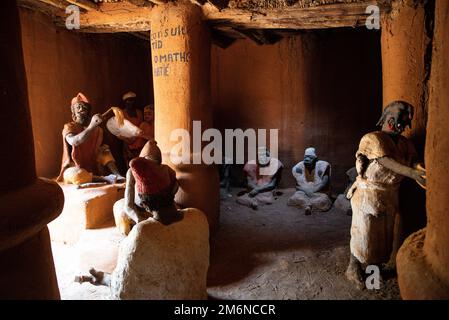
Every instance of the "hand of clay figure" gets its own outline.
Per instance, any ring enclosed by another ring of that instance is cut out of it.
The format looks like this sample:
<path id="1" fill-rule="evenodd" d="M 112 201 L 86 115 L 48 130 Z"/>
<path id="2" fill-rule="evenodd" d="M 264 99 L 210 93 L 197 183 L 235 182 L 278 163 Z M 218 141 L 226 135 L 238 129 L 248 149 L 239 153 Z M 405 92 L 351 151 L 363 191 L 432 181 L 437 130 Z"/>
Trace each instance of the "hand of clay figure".
<path id="1" fill-rule="evenodd" d="M 303 186 L 302 190 L 308 197 L 312 197 L 313 195 L 313 190 L 309 188 L 304 188 Z"/>
<path id="2" fill-rule="evenodd" d="M 418 167 L 418 169 L 414 169 L 414 177 L 417 182 L 422 186 L 425 187 L 426 185 L 426 171 L 421 168 Z"/>
<path id="3" fill-rule="evenodd" d="M 254 197 L 258 194 L 258 190 L 254 189 L 248 194 L 250 198 L 251 197 Z"/>
<path id="4" fill-rule="evenodd" d="M 89 127 L 95 127 L 99 125 L 103 122 L 103 119 L 101 115 L 100 114 L 97 114 L 93 115 L 89 125 Z"/>

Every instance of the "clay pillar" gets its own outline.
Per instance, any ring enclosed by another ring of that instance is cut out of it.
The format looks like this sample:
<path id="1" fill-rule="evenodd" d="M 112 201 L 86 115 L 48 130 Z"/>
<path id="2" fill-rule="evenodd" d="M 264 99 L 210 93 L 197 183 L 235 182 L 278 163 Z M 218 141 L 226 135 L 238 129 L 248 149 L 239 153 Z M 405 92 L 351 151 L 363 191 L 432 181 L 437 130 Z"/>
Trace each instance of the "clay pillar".
<path id="1" fill-rule="evenodd" d="M 179 141 L 170 141 L 170 135 L 174 129 L 184 129 L 188 131 L 193 141 L 193 121 L 201 121 L 202 131 L 212 126 L 212 111 L 210 101 L 210 37 L 209 30 L 202 20 L 202 13 L 200 8 L 188 2 L 184 4 L 178 3 L 170 3 L 156 6 L 152 11 L 151 38 L 152 61 L 155 107 L 155 136 L 163 155 L 163 161 L 172 167 L 176 172 L 180 185 L 180 189 L 176 196 L 176 202 L 184 207 L 195 207 L 205 212 L 212 232 L 218 224 L 219 210 L 219 181 L 217 169 L 214 165 L 196 164 L 171 164 L 169 155 L 172 148 Z M 191 161 L 194 150 L 191 142 Z"/>
<path id="2" fill-rule="evenodd" d="M 411 129 L 403 134 L 412 140 L 421 160 L 424 160 L 424 150 L 426 135 L 428 95 L 428 81 L 430 73 L 431 42 L 432 34 L 431 22 L 433 18 L 431 1 L 421 0 L 392 1 L 392 12 L 382 17 L 381 47 L 382 53 L 383 95 L 383 107 L 395 100 L 404 100 L 415 106 L 415 113 Z M 400 199 L 407 199 L 407 201 L 401 201 L 402 225 L 404 235 L 408 235 L 424 227 L 426 222 L 425 211 L 425 194 L 412 180 L 404 180 L 400 190 Z"/>
<path id="3" fill-rule="evenodd" d="M 0 137 L 0 166 L 3 172 L 0 184 L 0 299 L 59 299 L 59 293 L 51 250 L 47 223 L 57 217 L 62 209 L 64 200 L 62 191 L 56 183 L 36 178 L 34 158 L 34 147 L 28 102 L 25 71 L 22 54 L 21 33 L 18 11 L 15 0 L 3 0 L 0 21 L 0 112 L 1 116 Z"/>
<path id="4" fill-rule="evenodd" d="M 427 114 L 426 110 L 428 96 L 426 87 L 429 74 L 427 59 L 428 59 L 430 40 L 428 33 L 427 19 L 431 19 L 426 14 L 426 0 L 406 0 L 404 1 L 393 1 L 392 13 L 382 16 L 382 23 L 381 41 L 382 55 L 383 93 L 383 103 L 384 107 L 389 103 L 395 100 L 404 100 L 415 106 L 415 114 L 411 130 L 407 131 L 406 135 L 414 140 L 416 146 L 423 155 L 424 148 Z"/>
<path id="5" fill-rule="evenodd" d="M 432 59 L 432 70 L 430 82 L 430 95 L 425 156 L 427 168 L 427 214 L 428 220 L 426 228 L 410 236 L 401 248 L 397 257 L 398 279 L 402 298 L 407 299 L 449 299 L 449 221 L 448 217 L 449 207 L 449 184 L 447 164 L 449 156 L 449 75 L 449 35 L 446 30 L 449 23 L 449 2 L 445 0 L 436 0 L 434 47 Z"/>

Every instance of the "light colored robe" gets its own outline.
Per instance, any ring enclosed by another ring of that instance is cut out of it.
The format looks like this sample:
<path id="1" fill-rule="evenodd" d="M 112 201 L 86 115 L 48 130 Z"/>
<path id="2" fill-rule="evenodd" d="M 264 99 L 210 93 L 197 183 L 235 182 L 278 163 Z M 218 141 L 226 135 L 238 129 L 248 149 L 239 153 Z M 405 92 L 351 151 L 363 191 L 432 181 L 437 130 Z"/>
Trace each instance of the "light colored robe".
<path id="1" fill-rule="evenodd" d="M 356 156 L 363 155 L 368 159 L 369 163 L 363 176 L 359 174 L 355 182 L 347 194 L 351 199 L 351 203 L 353 214 L 352 219 L 350 249 L 352 254 L 362 263 L 375 264 L 388 262 L 393 250 L 393 242 L 395 235 L 395 229 L 399 228 L 399 206 L 398 191 L 402 176 L 382 166 L 376 159 L 388 157 L 406 166 L 410 166 L 417 156 L 414 146 L 407 138 L 399 135 L 397 145 L 389 135 L 381 131 L 366 134 L 361 140 Z"/>
<path id="2" fill-rule="evenodd" d="M 306 169 L 303 161 L 300 162 L 293 167 L 292 173 L 296 180 L 298 185 L 303 186 L 307 185 L 311 187 L 314 187 L 322 183 L 324 175 L 326 174 L 330 175 L 330 165 L 327 161 L 318 160 L 315 165 L 315 169 L 309 174 L 308 170 Z M 325 192 L 328 187 L 323 190 L 323 192 L 315 192 L 312 197 L 307 196 L 303 191 L 296 191 L 294 195 L 290 197 L 287 203 L 290 206 L 294 206 L 303 209 L 307 207 L 319 211 L 326 211 L 330 209 L 332 205 L 332 203 L 329 197 Z M 297 172 L 298 167 L 301 171 L 301 173 Z"/>

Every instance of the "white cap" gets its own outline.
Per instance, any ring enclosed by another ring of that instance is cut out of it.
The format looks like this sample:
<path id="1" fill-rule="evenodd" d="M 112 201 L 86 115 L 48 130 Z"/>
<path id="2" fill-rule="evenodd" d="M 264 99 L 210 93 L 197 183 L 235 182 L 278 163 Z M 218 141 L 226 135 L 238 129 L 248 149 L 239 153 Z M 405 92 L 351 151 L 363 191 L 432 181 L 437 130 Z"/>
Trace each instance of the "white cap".
<path id="1" fill-rule="evenodd" d="M 305 150 L 305 154 L 303 155 L 307 156 L 311 156 L 316 157 L 316 155 L 315 148 L 311 147 L 310 147 Z"/>
<path id="2" fill-rule="evenodd" d="M 126 93 L 122 96 L 122 100 L 125 100 L 131 98 L 136 98 L 136 94 L 134 92 L 130 91 Z"/>

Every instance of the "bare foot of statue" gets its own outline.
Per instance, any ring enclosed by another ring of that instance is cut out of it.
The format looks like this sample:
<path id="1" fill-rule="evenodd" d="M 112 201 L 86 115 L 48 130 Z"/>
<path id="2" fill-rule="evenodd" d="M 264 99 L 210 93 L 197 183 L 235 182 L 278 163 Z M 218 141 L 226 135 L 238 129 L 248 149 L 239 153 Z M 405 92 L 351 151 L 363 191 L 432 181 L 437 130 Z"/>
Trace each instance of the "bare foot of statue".
<path id="1" fill-rule="evenodd" d="M 114 176 L 115 177 L 115 181 L 112 183 L 121 183 L 126 181 L 125 177 L 124 177 L 120 174 L 115 162 L 111 161 L 107 163 L 106 166 L 112 174 L 106 177 Z"/>
<path id="2" fill-rule="evenodd" d="M 311 215 L 312 214 L 312 210 L 310 206 L 307 206 L 305 209 L 305 215 Z"/>
<path id="3" fill-rule="evenodd" d="M 103 179 L 110 184 L 120 183 L 125 182 L 126 179 L 122 176 L 117 174 L 111 174 L 107 176 L 104 176 Z"/>
<path id="4" fill-rule="evenodd" d="M 126 181 L 126 178 L 120 175 L 116 175 L 116 183 L 122 183 Z"/>
<path id="5" fill-rule="evenodd" d="M 348 280 L 354 283 L 359 290 L 363 290 L 364 286 L 362 275 L 362 271 L 361 266 L 358 260 L 351 253 L 350 261 L 347 269 L 345 274 Z"/>

